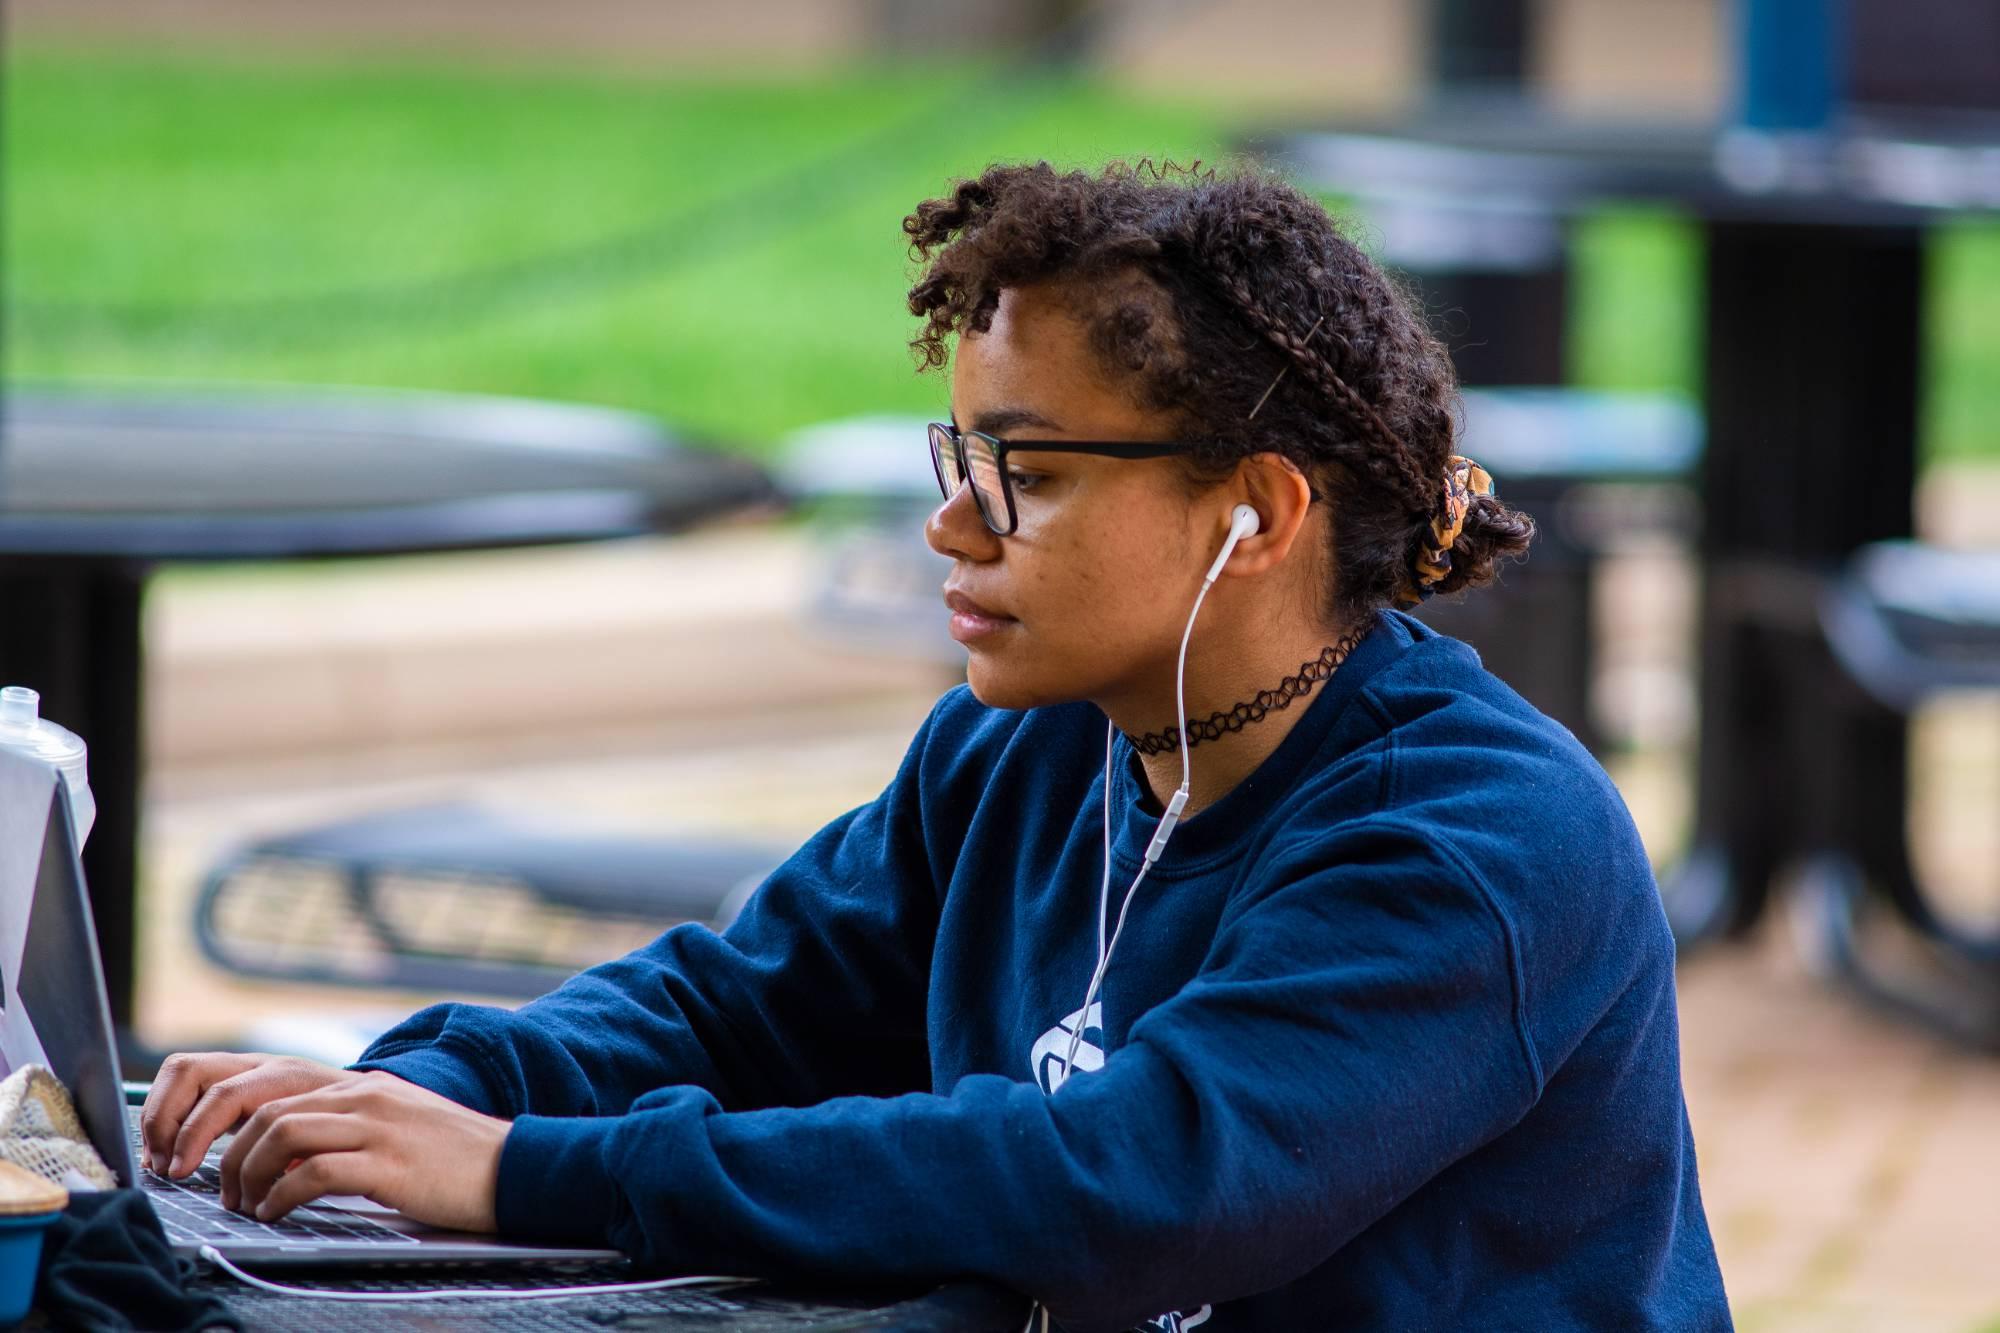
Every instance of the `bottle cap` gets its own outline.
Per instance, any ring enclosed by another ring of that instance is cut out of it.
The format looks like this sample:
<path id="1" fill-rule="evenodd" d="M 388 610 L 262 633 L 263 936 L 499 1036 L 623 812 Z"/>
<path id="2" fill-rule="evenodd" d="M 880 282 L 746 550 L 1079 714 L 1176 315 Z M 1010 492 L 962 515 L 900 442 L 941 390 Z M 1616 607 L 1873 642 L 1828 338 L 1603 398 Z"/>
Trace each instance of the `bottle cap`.
<path id="1" fill-rule="evenodd" d="M 23 686 L 8 686 L 0 689 L 0 725 L 11 725 L 18 726 L 33 723 L 38 717 L 39 693 Z"/>
<path id="2" fill-rule="evenodd" d="M 87 752 L 85 744 L 76 734 L 61 726 L 39 717 L 39 693 L 32 689 L 19 686 L 0 687 L 0 747 L 25 753 L 64 768 L 80 768 L 85 763 Z"/>
<path id="3" fill-rule="evenodd" d="M 39 716 L 39 693 L 27 687 L 9 686 L 0 689 L 0 750 L 22 753 L 56 767 L 69 794 L 75 836 L 79 848 L 94 824 L 97 806 L 88 781 L 86 744 L 79 736 L 63 727 Z"/>

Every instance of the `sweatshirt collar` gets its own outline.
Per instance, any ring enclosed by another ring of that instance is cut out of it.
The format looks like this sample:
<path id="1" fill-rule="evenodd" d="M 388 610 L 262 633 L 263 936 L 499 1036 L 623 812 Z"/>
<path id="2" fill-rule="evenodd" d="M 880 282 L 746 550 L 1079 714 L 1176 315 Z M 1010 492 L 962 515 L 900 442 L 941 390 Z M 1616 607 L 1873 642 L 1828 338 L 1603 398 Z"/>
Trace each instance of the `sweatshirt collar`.
<path id="1" fill-rule="evenodd" d="M 1179 824 L 1149 878 L 1173 878 L 1199 872 L 1234 855 L 1244 837 L 1268 817 L 1320 749 L 1348 701 L 1364 687 L 1369 678 L 1429 631 L 1401 612 L 1378 612 L 1375 625 L 1328 680 L 1318 686 L 1308 701 L 1306 713 L 1270 756 L 1219 800 Z M 1113 740 L 1111 800 L 1114 860 L 1135 872 L 1162 814 L 1148 795 L 1136 752 L 1121 732 Z M 1192 760 L 1200 766 L 1199 746 Z"/>

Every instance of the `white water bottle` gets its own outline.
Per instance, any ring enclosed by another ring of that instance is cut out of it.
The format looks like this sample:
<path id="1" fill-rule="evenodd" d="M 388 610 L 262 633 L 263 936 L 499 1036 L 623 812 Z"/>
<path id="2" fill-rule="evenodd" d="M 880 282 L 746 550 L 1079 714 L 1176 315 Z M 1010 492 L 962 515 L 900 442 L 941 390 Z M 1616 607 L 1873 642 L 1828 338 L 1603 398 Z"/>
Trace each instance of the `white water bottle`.
<path id="1" fill-rule="evenodd" d="M 21 752 L 58 768 L 68 792 L 76 841 L 79 852 L 95 820 L 96 804 L 87 778 L 87 748 L 81 737 L 61 726 L 39 716 L 39 695 L 35 690 L 19 686 L 0 687 L 0 749 Z"/>

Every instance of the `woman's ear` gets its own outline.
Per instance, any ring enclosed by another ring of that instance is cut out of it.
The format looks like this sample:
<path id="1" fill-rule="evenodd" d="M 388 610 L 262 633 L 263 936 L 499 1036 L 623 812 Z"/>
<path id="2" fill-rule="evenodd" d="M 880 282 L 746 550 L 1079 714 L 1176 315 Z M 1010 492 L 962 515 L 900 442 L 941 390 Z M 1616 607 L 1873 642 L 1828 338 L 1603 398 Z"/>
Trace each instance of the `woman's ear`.
<path id="1" fill-rule="evenodd" d="M 1233 489 L 1235 502 L 1250 505 L 1259 515 L 1259 531 L 1239 542 L 1224 571 L 1244 575 L 1263 573 L 1283 562 L 1291 552 L 1304 525 L 1313 499 L 1310 484 L 1298 467 L 1280 454 L 1268 452 L 1250 456 L 1240 465 Z"/>

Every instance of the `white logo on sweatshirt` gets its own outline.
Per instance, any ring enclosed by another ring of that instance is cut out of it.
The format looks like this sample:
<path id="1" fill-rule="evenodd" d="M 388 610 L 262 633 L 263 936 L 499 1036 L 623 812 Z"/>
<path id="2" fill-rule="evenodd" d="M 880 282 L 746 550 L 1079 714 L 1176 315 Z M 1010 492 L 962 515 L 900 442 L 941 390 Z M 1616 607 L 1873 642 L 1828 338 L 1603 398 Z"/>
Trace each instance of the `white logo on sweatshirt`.
<path id="1" fill-rule="evenodd" d="M 1091 1071 L 1101 1068 L 1105 1058 L 1102 1046 L 1102 1002 L 1091 1004 L 1087 1017 L 1082 1010 L 1072 1012 L 1035 1042 L 1030 1053 L 1031 1068 L 1040 1087 L 1048 1094 L 1053 1094 L 1069 1076 L 1072 1066 L 1064 1063 L 1079 1021 L 1083 1021 L 1084 1035 L 1077 1044 L 1072 1068 L 1077 1071 Z"/>
<path id="2" fill-rule="evenodd" d="M 1155 1317 L 1140 1326 L 1144 1333 L 1181 1333 L 1208 1322 L 1212 1314 L 1212 1306 L 1204 1305 L 1197 1310 L 1187 1313 L 1170 1313 Z"/>
<path id="3" fill-rule="evenodd" d="M 1092 1071 L 1101 1068 L 1105 1061 L 1102 1026 L 1102 1006 L 1100 1002 L 1090 1005 L 1087 1015 L 1083 1010 L 1073 1011 L 1035 1041 L 1030 1053 L 1030 1064 L 1038 1083 L 1046 1094 L 1053 1094 L 1066 1080 L 1072 1071 Z M 1212 1314 L 1212 1306 L 1204 1305 L 1192 1312 L 1172 1312 L 1155 1317 L 1140 1326 L 1141 1333 L 1184 1333 L 1208 1322 Z M 1084 1035 L 1077 1042 L 1071 1065 L 1064 1062 L 1081 1021 Z"/>

